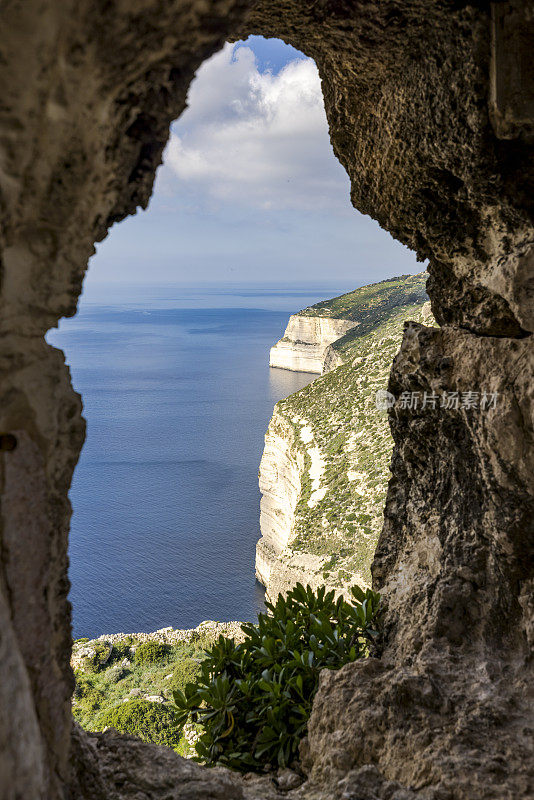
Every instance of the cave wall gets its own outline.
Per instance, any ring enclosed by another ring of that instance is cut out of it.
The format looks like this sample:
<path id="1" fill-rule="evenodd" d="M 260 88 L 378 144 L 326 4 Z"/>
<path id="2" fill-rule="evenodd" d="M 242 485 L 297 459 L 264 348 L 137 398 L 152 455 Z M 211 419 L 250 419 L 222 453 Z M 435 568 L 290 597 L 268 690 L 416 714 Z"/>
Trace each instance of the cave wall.
<path id="1" fill-rule="evenodd" d="M 376 219 L 384 229 L 430 262 L 429 290 L 434 315 L 441 324 L 457 324 L 486 334 L 521 335 L 522 328 L 532 332 L 534 321 L 532 270 L 532 128 L 534 101 L 529 85 L 534 82 L 531 57 L 532 15 L 527 3 L 407 2 L 332 2 L 297 3 L 285 0 L 257 6 L 245 30 L 281 37 L 314 58 L 320 70 L 333 148 L 351 179 L 351 199 L 356 208 Z M 517 62 L 515 78 L 496 100 L 490 76 L 511 72 L 508 61 Z M 511 101 L 518 95 L 530 96 L 531 106 L 517 110 Z M 497 138 L 492 121 L 499 109 L 509 128 L 502 124 Z"/>
<path id="2" fill-rule="evenodd" d="M 244 2 L 88 2 L 8 2 L 0 10 L 2 37 L 0 44 L 1 100 L 0 113 L 0 332 L 0 432 L 16 436 L 16 450 L 1 452 L 1 498 L 0 603 L 3 623 L 0 644 L 0 796 L 8 798 L 63 798 L 70 779 L 69 755 L 71 731 L 70 609 L 68 603 L 67 544 L 70 507 L 66 494 L 84 438 L 80 399 L 73 390 L 62 353 L 43 342 L 43 334 L 63 316 L 74 314 L 88 259 L 113 222 L 147 205 L 155 172 L 168 135 L 169 123 L 184 110 L 187 88 L 198 66 L 223 43 L 233 22 L 243 13 Z"/>
<path id="3" fill-rule="evenodd" d="M 44 343 L 43 334 L 63 316 L 74 314 L 88 257 L 113 223 L 147 204 L 171 121 L 181 113 L 194 71 L 229 38 L 257 34 L 280 37 L 317 60 L 334 150 L 350 176 L 352 203 L 429 261 L 429 294 L 441 331 L 410 326 L 392 371 L 391 391 L 489 389 L 500 392 L 501 403 L 490 414 L 390 412 L 395 448 L 383 531 L 374 567 L 375 584 L 387 597 L 383 657 L 324 676 L 302 755 L 311 776 L 303 797 L 468 798 L 471 783 L 480 798 L 532 796 L 528 743 L 532 728 L 526 691 L 532 641 L 532 502 L 534 262 L 532 215 L 534 88 L 532 61 L 534 14 L 529 2 L 469 3 L 458 0 L 119 0 L 9 1 L 0 8 L 3 35 L 0 44 L 0 371 L 0 617 L 0 789 L 2 798 L 135 797 L 143 776 L 128 760 L 128 746 L 105 737 L 90 741 L 78 732 L 71 740 L 67 542 L 70 508 L 66 492 L 85 436 L 80 399 L 73 390 L 62 353 Z M 173 767 L 147 754 L 152 772 L 144 797 L 174 797 L 267 797 L 267 790 L 231 780 L 222 772 L 194 772 L 176 756 Z"/>

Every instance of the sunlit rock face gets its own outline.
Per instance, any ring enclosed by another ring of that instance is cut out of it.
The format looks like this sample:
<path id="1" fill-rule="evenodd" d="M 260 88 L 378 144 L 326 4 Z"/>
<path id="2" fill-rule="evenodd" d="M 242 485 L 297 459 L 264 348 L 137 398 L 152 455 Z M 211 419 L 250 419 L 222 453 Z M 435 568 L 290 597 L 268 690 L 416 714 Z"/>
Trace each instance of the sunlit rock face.
<path id="1" fill-rule="evenodd" d="M 304 468 L 304 457 L 294 446 L 294 433 L 292 425 L 280 415 L 275 413 L 270 423 L 265 439 L 265 445 L 259 471 L 259 487 L 262 494 L 260 510 L 260 524 L 263 537 L 274 553 L 280 553 L 286 548 L 291 538 L 295 510 L 301 491 L 301 473 Z M 264 568 L 260 565 L 256 565 L 260 580 L 265 584 Z"/>
<path id="2" fill-rule="evenodd" d="M 435 800 L 509 799 L 532 795 L 532 721 L 527 690 L 532 639 L 532 451 L 533 206 L 532 8 L 529 2 L 469 3 L 441 0 L 325 0 L 145 2 L 30 1 L 2 5 L 0 153 L 0 333 L 0 432 L 14 436 L 1 451 L 0 646 L 0 774 L 5 798 L 251 797 L 247 781 L 180 763 L 170 770 L 165 753 L 110 735 L 101 743 L 70 737 L 70 621 L 67 567 L 68 487 L 84 436 L 80 402 L 71 385 L 62 354 L 43 343 L 43 333 L 63 315 L 74 313 L 87 260 L 112 223 L 146 205 L 171 121 L 183 111 L 187 89 L 197 67 L 230 37 L 254 33 L 280 37 L 317 60 L 334 150 L 350 176 L 352 203 L 429 261 L 429 296 L 442 333 L 409 328 L 392 376 L 392 386 L 493 386 L 505 396 L 505 405 L 474 421 L 462 411 L 434 418 L 392 412 L 395 446 L 385 522 L 375 565 L 375 583 L 387 599 L 383 658 L 324 676 L 302 755 L 311 778 L 300 794 L 308 798 L 362 797 Z"/>
<path id="3" fill-rule="evenodd" d="M 355 323 L 349 320 L 315 317 L 308 317 L 304 315 L 296 314 L 291 316 L 283 337 L 270 351 L 269 365 L 290 370 L 321 374 L 325 371 L 324 367 L 325 357 L 328 346 L 355 327 Z"/>
<path id="4" fill-rule="evenodd" d="M 370 567 L 382 525 L 392 441 L 385 411 L 377 407 L 376 395 L 387 387 L 390 365 L 401 343 L 404 324 L 410 320 L 433 322 L 424 288 L 426 275 L 397 277 L 367 286 L 311 307 L 298 315 L 306 320 L 325 319 L 317 314 L 344 306 L 355 327 L 326 350 L 332 354 L 327 374 L 277 404 L 268 428 L 259 473 L 259 486 L 262 494 L 260 521 L 261 536 L 256 553 L 256 573 L 270 600 L 287 591 L 297 582 L 314 587 L 324 585 L 350 598 L 350 587 L 355 584 L 365 587 L 371 584 Z"/>
<path id="5" fill-rule="evenodd" d="M 256 577 L 266 589 L 266 598 L 274 602 L 280 593 L 284 594 L 298 582 L 315 588 L 325 584 L 339 593 L 339 587 L 328 583 L 323 574 L 325 558 L 317 555 L 304 548 L 292 548 L 297 532 L 297 504 L 302 500 L 303 482 L 310 479 L 306 461 L 322 457 L 312 436 L 301 436 L 302 432 L 311 432 L 304 419 L 296 431 L 292 420 L 283 414 L 275 411 L 265 437 L 265 446 L 259 469 L 259 485 L 261 493 L 260 520 L 261 536 L 256 549 Z"/>

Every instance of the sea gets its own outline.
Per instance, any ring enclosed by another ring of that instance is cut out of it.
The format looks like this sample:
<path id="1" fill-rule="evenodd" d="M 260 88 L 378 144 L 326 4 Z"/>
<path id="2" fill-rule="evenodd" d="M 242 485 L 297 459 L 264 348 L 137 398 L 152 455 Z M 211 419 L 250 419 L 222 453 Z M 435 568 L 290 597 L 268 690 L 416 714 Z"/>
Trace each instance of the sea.
<path id="1" fill-rule="evenodd" d="M 316 375 L 269 368 L 269 348 L 282 336 L 290 313 L 355 287 L 314 287 L 303 289 L 272 287 L 158 287 L 109 287 L 80 300 L 78 313 L 47 334 L 47 341 L 65 352 L 75 389 L 82 395 L 88 433 L 69 493 L 73 508 L 69 552 L 74 638 L 121 632 L 153 631 L 165 627 L 192 628 L 204 620 L 254 620 L 264 607 L 264 591 L 255 578 L 255 545 L 260 535 L 258 473 L 264 437 L 275 403 L 309 383 Z"/>

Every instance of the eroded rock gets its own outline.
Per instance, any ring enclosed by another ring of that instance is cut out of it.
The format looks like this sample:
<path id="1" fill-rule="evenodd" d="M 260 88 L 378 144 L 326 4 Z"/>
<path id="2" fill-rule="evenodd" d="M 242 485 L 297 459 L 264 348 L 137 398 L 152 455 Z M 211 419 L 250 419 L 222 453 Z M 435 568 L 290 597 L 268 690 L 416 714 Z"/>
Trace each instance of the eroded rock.
<path id="1" fill-rule="evenodd" d="M 310 723 L 307 765 L 314 783 L 340 782 L 340 786 L 359 785 L 368 763 L 377 771 L 373 797 L 398 797 L 384 788 L 389 780 L 424 800 L 488 798 L 503 800 L 534 796 L 534 717 L 531 704 L 532 664 L 527 631 L 532 630 L 532 609 L 523 601 L 531 589 L 532 559 L 527 556 L 533 546 L 534 402 L 532 377 L 534 350 L 531 338 L 511 341 L 475 335 L 451 328 L 435 329 L 412 323 L 407 326 L 401 350 L 394 363 L 389 388 L 397 397 L 403 392 L 432 393 L 482 391 L 497 395 L 495 407 L 463 409 L 393 407 L 391 417 L 395 447 L 383 529 L 373 566 L 374 584 L 386 597 L 388 608 L 382 659 L 349 665 L 336 673 L 324 672 Z"/>
<path id="2" fill-rule="evenodd" d="M 532 641 L 532 467 L 530 338 L 533 329 L 532 200 L 533 147 L 532 8 L 526 0 L 489 4 L 442 0 L 279 0 L 251 3 L 246 0 L 134 0 L 130 3 L 29 1 L 2 5 L 0 153 L 0 431 L 16 439 L 16 448 L 1 451 L 0 590 L 4 607 L 0 656 L 4 704 L 0 711 L 0 769 L 3 799 L 49 800 L 70 797 L 187 797 L 247 796 L 254 783 L 223 775 L 215 794 L 201 793 L 214 778 L 195 765 L 184 767 L 170 751 L 154 753 L 154 770 L 139 767 L 150 747 L 109 733 L 92 745 L 71 736 L 69 697 L 72 690 L 67 564 L 68 487 L 84 436 L 80 402 L 71 385 L 61 353 L 43 344 L 44 332 L 74 310 L 89 256 L 113 223 L 147 204 L 171 121 L 181 113 L 193 71 L 229 37 L 254 33 L 282 38 L 317 60 L 334 150 L 350 176 L 353 204 L 430 262 L 429 292 L 435 317 L 446 326 L 440 334 L 409 330 L 391 384 L 408 390 L 445 380 L 452 386 L 491 385 L 506 393 L 507 405 L 473 422 L 459 413 L 441 421 L 402 413 L 391 418 L 396 445 L 384 528 L 375 565 L 375 581 L 389 599 L 384 658 L 324 677 L 310 726 L 309 783 L 306 797 L 429 798 L 435 800 L 529 797 L 527 653 Z"/>
<path id="3" fill-rule="evenodd" d="M 147 744 L 132 736 L 122 735 L 110 728 L 105 733 L 87 734 L 77 727 L 74 733 L 78 757 L 74 759 L 74 768 L 79 769 L 80 762 L 86 766 L 85 772 L 78 772 L 74 797 L 82 797 L 91 800 L 176 800 L 281 800 L 288 795 L 278 792 L 272 778 L 251 775 L 244 778 L 223 768 L 208 769 L 188 759 L 182 758 L 169 748 Z"/>

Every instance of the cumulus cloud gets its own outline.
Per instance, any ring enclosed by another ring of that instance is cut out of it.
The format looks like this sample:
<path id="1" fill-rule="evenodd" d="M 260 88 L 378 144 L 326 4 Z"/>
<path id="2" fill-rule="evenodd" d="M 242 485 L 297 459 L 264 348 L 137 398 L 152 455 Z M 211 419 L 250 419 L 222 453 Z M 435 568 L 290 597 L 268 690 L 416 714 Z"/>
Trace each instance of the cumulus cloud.
<path id="1" fill-rule="evenodd" d="M 164 157 L 165 183 L 173 176 L 182 190 L 191 193 L 201 202 L 238 204 L 245 207 L 288 209 L 348 208 L 348 177 L 333 155 L 329 139 L 318 71 L 313 61 L 304 57 L 291 61 L 276 74 L 259 71 L 253 50 L 228 44 L 201 67 L 190 89 L 187 110 L 174 126 Z"/>

